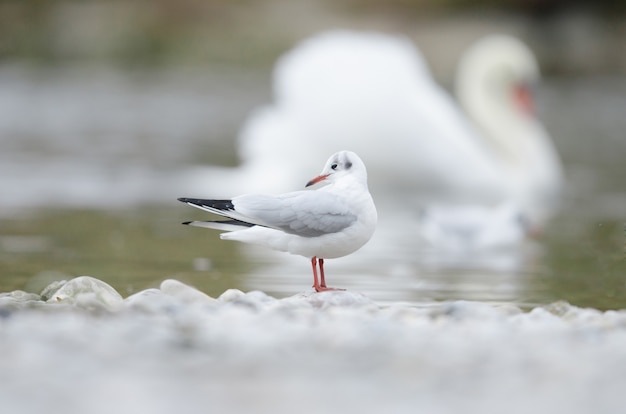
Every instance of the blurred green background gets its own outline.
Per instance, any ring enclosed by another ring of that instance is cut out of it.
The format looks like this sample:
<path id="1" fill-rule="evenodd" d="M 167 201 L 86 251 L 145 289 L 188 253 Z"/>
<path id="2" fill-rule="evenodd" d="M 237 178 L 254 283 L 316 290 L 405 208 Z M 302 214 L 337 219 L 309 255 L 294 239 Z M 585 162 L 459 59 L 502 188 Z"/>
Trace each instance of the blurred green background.
<path id="1" fill-rule="evenodd" d="M 557 0 L 394 0 L 382 2 L 369 0 L 314 1 L 310 0 L 233 1 L 171 0 L 118 1 L 76 0 L 1 0 L 0 5 L 0 59 L 26 61 L 39 64 L 112 63 L 126 66 L 183 65 L 252 65 L 269 68 L 277 56 L 297 40 L 326 28 L 337 27 L 395 31 L 420 39 L 419 45 L 427 55 L 439 48 L 458 48 L 460 43 L 480 33 L 501 29 L 517 32 L 534 48 L 546 73 L 585 73 L 597 71 L 623 72 L 625 68 L 624 15 L 626 4 L 619 0 L 580 1 Z"/>

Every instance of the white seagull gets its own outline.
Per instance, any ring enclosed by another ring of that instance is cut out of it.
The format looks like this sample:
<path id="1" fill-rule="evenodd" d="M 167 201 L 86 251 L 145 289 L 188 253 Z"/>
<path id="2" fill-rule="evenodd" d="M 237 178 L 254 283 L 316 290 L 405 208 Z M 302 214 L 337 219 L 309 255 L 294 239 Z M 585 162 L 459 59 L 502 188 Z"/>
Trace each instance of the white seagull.
<path id="1" fill-rule="evenodd" d="M 317 292 L 335 289 L 327 287 L 324 274 L 324 259 L 336 258 L 348 255 L 362 247 L 373 235 L 377 222 L 377 212 L 368 188 L 366 166 L 354 152 L 340 151 L 330 157 L 319 175 L 308 182 L 306 187 L 319 183 L 328 184 L 314 191 L 304 190 L 275 195 L 247 194 L 226 200 L 183 198 L 177 200 L 229 219 L 218 221 L 191 221 L 183 224 L 227 231 L 219 235 L 221 239 L 238 241 L 265 246 L 278 250 L 311 258 L 314 281 L 313 287 Z M 319 281 L 317 269 L 318 261 L 320 274 Z"/>

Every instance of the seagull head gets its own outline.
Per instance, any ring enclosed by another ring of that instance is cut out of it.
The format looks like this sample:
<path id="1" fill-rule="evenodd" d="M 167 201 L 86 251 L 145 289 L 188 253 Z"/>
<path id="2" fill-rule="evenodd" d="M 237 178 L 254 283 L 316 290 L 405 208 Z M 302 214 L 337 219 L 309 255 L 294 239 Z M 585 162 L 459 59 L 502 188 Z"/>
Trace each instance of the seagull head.
<path id="1" fill-rule="evenodd" d="M 341 151 L 334 154 L 329 158 L 320 174 L 309 181 L 306 185 L 306 187 L 322 182 L 330 184 L 335 182 L 342 177 L 351 176 L 367 185 L 367 172 L 364 164 L 356 153 L 349 151 Z"/>

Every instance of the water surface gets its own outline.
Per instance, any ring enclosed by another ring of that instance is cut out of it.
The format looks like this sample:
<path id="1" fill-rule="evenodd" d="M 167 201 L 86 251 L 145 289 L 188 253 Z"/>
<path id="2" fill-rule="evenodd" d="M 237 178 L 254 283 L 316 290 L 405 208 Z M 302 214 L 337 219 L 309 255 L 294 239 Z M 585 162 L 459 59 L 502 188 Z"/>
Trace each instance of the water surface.
<path id="1" fill-rule="evenodd" d="M 308 289 L 311 283 L 310 265 L 306 259 L 221 241 L 215 232 L 181 226 L 179 222 L 206 216 L 175 201 L 185 186 L 178 173 L 199 164 L 236 164 L 236 134 L 249 112 L 268 100 L 269 79 L 264 74 L 240 72 L 161 72 L 144 75 L 109 70 L 37 71 L 6 67 L 0 71 L 0 159 L 3 214 L 0 220 L 0 292 L 22 289 L 35 292 L 53 279 L 90 275 L 109 283 L 125 295 L 158 285 L 164 278 L 176 278 L 215 296 L 227 289 L 260 290 L 282 298 Z M 361 292 L 381 303 L 422 303 L 461 299 L 533 306 L 559 300 L 602 309 L 623 307 L 626 299 L 624 247 L 626 198 L 623 189 L 626 118 L 626 81 L 621 78 L 547 79 L 539 95 L 540 112 L 564 160 L 568 184 L 562 209 L 540 238 L 511 249 L 465 254 L 433 251 L 412 242 L 406 228 L 389 220 L 379 232 L 389 237 L 385 243 L 372 243 L 351 257 L 326 262 L 331 284 Z"/>

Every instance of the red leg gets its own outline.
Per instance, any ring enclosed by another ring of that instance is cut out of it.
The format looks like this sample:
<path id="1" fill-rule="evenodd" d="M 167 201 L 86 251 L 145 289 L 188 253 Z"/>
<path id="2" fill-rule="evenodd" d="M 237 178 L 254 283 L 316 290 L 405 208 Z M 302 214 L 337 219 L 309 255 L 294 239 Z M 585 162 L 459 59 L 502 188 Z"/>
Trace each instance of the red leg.
<path id="1" fill-rule="evenodd" d="M 321 289 L 321 285 L 320 287 L 318 280 L 317 267 L 317 258 L 314 256 L 311 260 L 313 272 L 314 282 L 313 287 L 318 293 Z"/>
<path id="2" fill-rule="evenodd" d="M 324 271 L 324 259 L 320 258 L 319 261 L 320 275 L 321 283 L 321 287 L 326 288 L 326 285 Z"/>
<path id="3" fill-rule="evenodd" d="M 315 256 L 312 260 L 313 269 L 314 277 L 314 287 L 317 292 L 333 290 L 346 290 L 343 289 L 328 287 L 326 285 L 324 273 L 324 259 L 320 258 L 319 261 L 321 284 L 318 284 L 318 279 L 316 266 L 317 264 L 317 259 Z"/>

